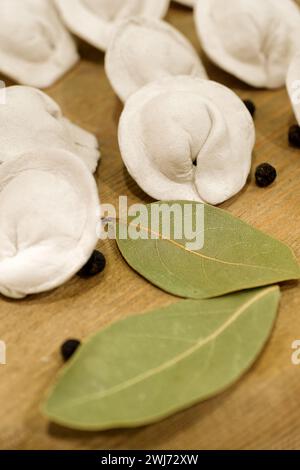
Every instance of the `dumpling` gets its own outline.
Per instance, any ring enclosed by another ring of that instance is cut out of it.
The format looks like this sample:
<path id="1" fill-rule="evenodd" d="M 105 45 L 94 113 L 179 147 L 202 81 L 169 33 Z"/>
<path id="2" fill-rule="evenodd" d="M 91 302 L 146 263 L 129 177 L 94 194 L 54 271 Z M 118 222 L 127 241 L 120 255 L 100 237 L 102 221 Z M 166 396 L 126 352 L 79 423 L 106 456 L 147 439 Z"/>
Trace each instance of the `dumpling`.
<path id="1" fill-rule="evenodd" d="M 142 16 L 158 18 L 164 17 L 169 7 L 170 0 L 54 0 L 67 26 L 72 32 L 100 50 L 106 50 L 108 46 L 117 21 L 132 16 Z"/>
<path id="2" fill-rule="evenodd" d="M 52 2 L 41 0 L 1 0 L 0 5 L 1 10 L 0 19 L 0 71 L 19 83 L 41 88 L 50 86 L 75 64 L 79 58 L 74 41 L 59 18 Z"/>
<path id="3" fill-rule="evenodd" d="M 3 295 L 14 298 L 19 298 L 53 289 L 64 283 L 80 270 L 90 257 L 98 241 L 97 227 L 100 210 L 97 187 L 93 177 L 84 164 L 68 152 L 56 149 L 48 149 L 44 147 L 19 156 L 13 160 L 0 165 L 0 291 Z"/>
<path id="4" fill-rule="evenodd" d="M 185 76 L 179 76 L 153 82 L 138 91 L 128 99 L 121 117 L 119 127 L 119 145 L 123 160 L 130 174 L 147 194 L 158 200 L 172 200 L 176 199 L 202 201 L 212 204 L 219 204 L 238 193 L 244 186 L 250 171 L 252 152 L 255 140 L 255 131 L 252 117 L 243 103 L 235 93 L 222 85 L 211 81 Z"/>
<path id="5" fill-rule="evenodd" d="M 124 101 L 132 94 L 143 86 L 152 81 L 172 75 L 189 75 L 207 78 L 206 72 L 196 51 L 187 39 L 173 27 L 164 21 L 142 17 L 132 17 L 119 23 L 106 54 L 105 64 L 106 72 L 118 96 Z"/>
<path id="6" fill-rule="evenodd" d="M 0 126 L 1 130 L 0 139 L 0 163 L 13 159 L 17 154 L 24 153 L 33 149 L 37 146 L 45 146 L 48 148 L 58 148 L 70 151 L 82 159 L 91 172 L 95 172 L 100 155 L 98 148 L 98 143 L 96 137 L 72 123 L 67 119 L 63 117 L 61 110 L 57 103 L 44 93 L 38 89 L 22 86 L 12 86 L 5 89 L 6 97 L 6 104 L 0 107 Z"/>
<path id="7" fill-rule="evenodd" d="M 173 75 L 189 75 L 207 78 L 206 72 L 196 51 L 190 43 L 182 34 L 169 24 L 161 20 L 142 17 L 134 17 L 122 21 L 118 26 L 106 54 L 105 65 L 107 75 L 114 89 L 121 100 L 125 101 L 134 92 L 151 81 Z"/>
<path id="8" fill-rule="evenodd" d="M 292 61 L 288 70 L 287 78 L 287 82 L 286 82 L 289 95 L 294 112 L 299 126 L 300 126 L 300 53 L 294 57 Z"/>
<path id="9" fill-rule="evenodd" d="M 284 86 L 288 67 L 292 57 L 299 46 L 300 18 L 300 11 L 298 6 L 291 0 L 226 0 L 226 7 L 223 0 L 201 0 L 196 3 L 195 12 L 196 25 L 203 48 L 212 61 L 228 72 L 250 85 L 257 87 L 275 88 Z"/>

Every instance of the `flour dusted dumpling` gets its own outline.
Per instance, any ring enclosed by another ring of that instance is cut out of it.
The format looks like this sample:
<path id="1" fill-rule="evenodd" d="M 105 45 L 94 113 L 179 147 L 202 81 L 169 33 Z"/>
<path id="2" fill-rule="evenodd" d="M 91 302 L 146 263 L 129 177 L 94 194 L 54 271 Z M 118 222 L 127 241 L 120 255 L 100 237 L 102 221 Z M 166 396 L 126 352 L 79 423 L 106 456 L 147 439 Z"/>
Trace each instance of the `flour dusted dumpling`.
<path id="1" fill-rule="evenodd" d="M 167 23 L 161 20 L 142 17 L 134 17 L 122 21 L 118 26 L 106 54 L 105 64 L 106 72 L 114 89 L 121 100 L 125 101 L 130 95 L 146 84 L 157 79 L 175 75 L 189 75 L 207 78 L 206 72 L 196 51 L 187 39 L 178 31 Z"/>
<path id="2" fill-rule="evenodd" d="M 132 16 L 142 16 L 158 18 L 164 17 L 169 7 L 170 0 L 54 0 L 66 24 L 72 32 L 101 50 L 106 50 L 108 46 L 115 28 L 116 23 L 120 20 Z"/>
<path id="3" fill-rule="evenodd" d="M 75 44 L 73 39 L 61 21 L 51 1 L 39 0 L 0 0 L 0 71 L 21 84 L 42 88 L 50 86 L 79 60 Z"/>
<path id="4" fill-rule="evenodd" d="M 287 78 L 287 82 L 286 82 L 289 95 L 291 102 L 297 121 L 300 127 L 300 53 L 294 57 L 292 61 L 288 70 Z"/>
<path id="5" fill-rule="evenodd" d="M 75 275 L 89 259 L 97 243 L 97 226 L 99 214 L 99 202 L 97 189 L 94 179 L 84 164 L 68 152 L 56 149 L 36 148 L 36 150 L 20 156 L 9 162 L 0 165 L 0 292 L 8 297 L 21 298 L 27 295 L 47 291 L 59 286 Z"/>
<path id="6" fill-rule="evenodd" d="M 254 125 L 250 114 L 241 100 L 231 90 L 217 83 L 197 78 L 183 76 L 164 79 L 150 84 L 139 90 L 128 99 L 120 120 L 119 131 L 119 142 L 122 158 L 130 174 L 147 194 L 158 200 L 172 200 L 177 199 L 203 201 L 213 204 L 221 203 L 239 192 L 245 184 L 251 167 L 251 157 L 255 139 Z"/>
<path id="7" fill-rule="evenodd" d="M 6 104 L 0 107 L 0 163 L 13 159 L 15 155 L 29 151 L 37 146 L 45 146 L 49 148 L 58 148 L 67 150 L 75 154 L 83 160 L 92 173 L 95 171 L 100 154 L 98 148 L 98 143 L 96 137 L 72 123 L 67 119 L 63 117 L 61 110 L 57 103 L 44 93 L 38 89 L 22 86 L 13 86 L 6 89 Z"/>
<path id="8" fill-rule="evenodd" d="M 292 57 L 299 46 L 300 22 L 300 10 L 293 0 L 225 0 L 200 0 L 196 3 L 195 12 L 196 25 L 202 45 L 209 58 L 222 68 L 250 85 L 257 87 L 275 88 L 284 86 L 287 70 Z"/>

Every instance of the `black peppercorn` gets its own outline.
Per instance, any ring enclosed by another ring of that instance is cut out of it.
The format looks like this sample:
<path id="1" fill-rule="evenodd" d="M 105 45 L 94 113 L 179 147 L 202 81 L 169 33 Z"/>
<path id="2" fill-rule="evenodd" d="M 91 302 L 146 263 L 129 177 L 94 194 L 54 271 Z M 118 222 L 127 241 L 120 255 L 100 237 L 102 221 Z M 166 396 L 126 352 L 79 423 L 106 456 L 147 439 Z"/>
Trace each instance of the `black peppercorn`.
<path id="1" fill-rule="evenodd" d="M 277 176 L 277 173 L 275 168 L 271 165 L 267 163 L 263 163 L 256 168 L 255 176 L 256 180 L 256 184 L 260 187 L 266 187 L 272 184 L 275 180 Z"/>
<path id="2" fill-rule="evenodd" d="M 67 361 L 68 361 L 75 352 L 80 345 L 81 344 L 79 340 L 73 339 L 69 339 L 62 344 L 61 349 L 61 354 L 64 360 Z"/>
<path id="3" fill-rule="evenodd" d="M 296 125 L 294 125 L 290 127 L 288 136 L 290 145 L 294 146 L 295 147 L 300 148 L 300 126 Z"/>
<path id="4" fill-rule="evenodd" d="M 88 261 L 78 273 L 79 276 L 84 278 L 88 278 L 96 275 L 102 272 L 105 268 L 106 264 L 106 260 L 103 254 L 99 251 L 95 250 L 92 255 Z"/>
<path id="5" fill-rule="evenodd" d="M 250 113 L 253 118 L 254 116 L 256 111 L 256 107 L 254 103 L 250 100 L 244 100 L 244 103 Z"/>

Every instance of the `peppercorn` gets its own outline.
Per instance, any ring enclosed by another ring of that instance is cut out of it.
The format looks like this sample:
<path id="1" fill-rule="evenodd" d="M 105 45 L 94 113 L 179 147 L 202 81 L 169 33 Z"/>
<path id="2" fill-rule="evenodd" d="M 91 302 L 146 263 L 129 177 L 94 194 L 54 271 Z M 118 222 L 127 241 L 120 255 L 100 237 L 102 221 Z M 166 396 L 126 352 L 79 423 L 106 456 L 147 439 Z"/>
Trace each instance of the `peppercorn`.
<path id="1" fill-rule="evenodd" d="M 253 118 L 254 116 L 256 111 L 256 107 L 254 103 L 250 100 L 244 100 L 244 103 L 250 113 Z"/>
<path id="2" fill-rule="evenodd" d="M 106 260 L 104 256 L 101 252 L 100 252 L 96 250 L 95 249 L 92 255 L 88 261 L 78 273 L 79 277 L 87 278 L 92 277 L 102 272 L 105 268 L 106 264 Z"/>
<path id="3" fill-rule="evenodd" d="M 277 176 L 277 173 L 275 168 L 271 165 L 267 163 L 263 163 L 256 168 L 255 176 L 256 180 L 256 184 L 260 187 L 266 187 L 272 184 L 275 180 Z"/>
<path id="4" fill-rule="evenodd" d="M 296 125 L 294 125 L 290 127 L 288 136 L 290 145 L 294 146 L 295 147 L 300 148 L 300 126 Z"/>
<path id="5" fill-rule="evenodd" d="M 64 360 L 64 361 L 68 361 L 75 352 L 80 345 L 82 343 L 78 340 L 74 339 L 69 339 L 62 344 L 61 349 L 61 354 Z"/>

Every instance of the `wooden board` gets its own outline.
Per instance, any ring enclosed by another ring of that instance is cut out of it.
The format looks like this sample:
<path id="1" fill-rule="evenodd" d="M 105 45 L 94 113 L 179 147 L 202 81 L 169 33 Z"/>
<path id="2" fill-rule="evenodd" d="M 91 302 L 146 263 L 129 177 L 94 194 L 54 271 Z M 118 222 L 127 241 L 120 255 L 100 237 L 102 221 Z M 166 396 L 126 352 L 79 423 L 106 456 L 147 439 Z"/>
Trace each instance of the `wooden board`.
<path id="1" fill-rule="evenodd" d="M 176 299 L 152 286 L 136 274 L 125 264 L 113 241 L 98 244 L 107 257 L 108 265 L 104 274 L 94 279 L 86 281 L 76 278 L 55 291 L 17 302 L 0 298 L 0 338 L 7 343 L 7 365 L 0 367 L 0 449 L 201 449 L 264 449 L 300 448 L 300 406 L 300 368 L 291 364 L 291 343 L 300 337 L 300 289 L 296 282 L 284 285 L 279 318 L 272 338 L 260 359 L 245 377 L 231 389 L 217 397 L 174 416 L 158 424 L 138 429 L 93 433 L 74 432 L 51 424 L 40 414 L 39 407 L 45 393 L 62 365 L 59 350 L 61 343 L 69 337 L 83 338 L 108 324 L 128 315 L 141 313 L 153 308 L 169 304 Z M 252 179 L 242 193 L 222 206 L 233 214 L 289 244 L 300 260 L 300 151 L 289 148 L 287 141 L 288 128 L 294 120 L 285 89 L 274 91 L 256 91 L 232 78 L 204 59 L 211 78 L 231 87 L 243 98 L 253 99 L 258 108 L 256 120 L 257 140 L 253 165 L 266 161 L 276 166 L 279 175 L 276 184 L 265 190 L 257 188 Z M 102 202 L 117 204 L 119 195 L 127 195 L 130 202 L 150 201 L 126 173 L 120 157 L 117 141 L 117 126 L 122 106 L 112 91 L 104 73 L 102 53 L 81 43 L 79 48 L 83 59 L 66 77 L 46 92 L 58 101 L 67 117 L 97 135 L 101 144 L 103 156 L 96 177 Z M 173 5 L 166 19 L 188 36 L 201 54 L 190 10 Z"/>

